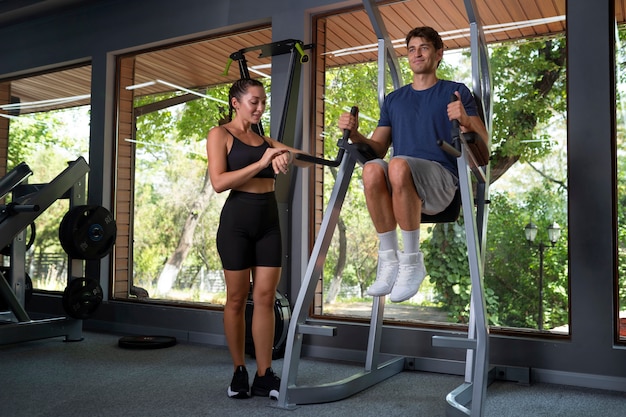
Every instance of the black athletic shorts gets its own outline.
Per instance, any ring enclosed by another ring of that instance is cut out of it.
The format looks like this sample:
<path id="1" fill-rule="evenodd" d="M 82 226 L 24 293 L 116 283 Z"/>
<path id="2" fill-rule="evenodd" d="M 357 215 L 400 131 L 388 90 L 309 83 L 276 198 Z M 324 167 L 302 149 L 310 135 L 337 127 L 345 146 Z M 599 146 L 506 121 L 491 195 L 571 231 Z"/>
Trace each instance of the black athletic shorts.
<path id="1" fill-rule="evenodd" d="M 282 244 L 277 204 L 274 192 L 260 194 L 250 193 L 232 190 L 229 195 L 222 209 L 217 235 L 217 248 L 224 270 L 241 270 L 256 266 L 280 267 L 282 263 Z"/>

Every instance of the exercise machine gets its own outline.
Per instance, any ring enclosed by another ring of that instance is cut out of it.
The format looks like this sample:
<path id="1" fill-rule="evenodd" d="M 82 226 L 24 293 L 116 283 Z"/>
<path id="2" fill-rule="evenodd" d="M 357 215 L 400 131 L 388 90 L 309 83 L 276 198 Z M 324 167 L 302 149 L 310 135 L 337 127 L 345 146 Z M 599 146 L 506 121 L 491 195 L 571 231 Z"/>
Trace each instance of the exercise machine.
<path id="1" fill-rule="evenodd" d="M 355 166 L 373 158 L 373 153 L 366 144 L 352 144 L 347 141 L 347 133 L 343 138 L 338 142 L 339 152 L 334 161 L 300 155 L 301 159 L 328 166 L 339 166 L 336 182 L 330 197 L 328 207 L 323 218 L 294 308 L 288 334 L 280 392 L 277 407 L 290 409 L 300 404 L 320 403 L 341 400 L 372 386 L 404 370 L 405 358 L 401 356 L 385 355 L 380 353 L 385 297 L 374 297 L 369 329 L 367 348 L 363 371 L 340 381 L 313 386 L 296 386 L 297 374 L 304 335 L 336 336 L 336 327 L 314 324 L 308 316 L 308 309 L 315 295 L 315 290 L 323 269 L 325 259 Z M 473 165 L 474 158 L 469 147 L 468 140 L 463 134 L 459 134 L 457 145 L 453 146 L 442 140 L 441 147 L 456 156 L 460 174 L 460 205 L 456 197 L 444 212 L 424 220 L 431 222 L 456 221 L 462 205 L 465 220 L 468 245 L 472 282 L 473 306 L 482 305 L 482 314 L 477 321 L 484 319 L 484 299 L 481 280 L 482 268 L 480 261 L 482 255 L 477 244 L 472 244 L 471 240 L 476 237 L 476 217 L 473 212 L 472 180 L 468 171 Z M 473 336 L 466 338 L 447 338 L 438 336 L 432 341 L 435 346 L 457 347 L 472 350 L 481 348 L 479 358 L 487 355 L 486 346 L 477 344 L 477 340 L 484 341 Z M 476 383 L 482 386 L 483 381 L 476 381 L 478 375 L 486 375 L 486 371 L 477 373 L 472 379 L 472 386 Z M 477 181 L 484 180 L 479 167 Z M 478 362 L 470 368 L 474 374 L 474 366 L 483 366 Z M 473 399 L 474 404 L 480 404 L 480 399 Z M 481 196 L 476 200 L 486 202 Z"/>
<path id="2" fill-rule="evenodd" d="M 308 315 L 325 259 L 354 168 L 369 158 L 367 149 L 348 143 L 346 134 L 338 143 L 339 153 L 334 162 L 312 158 L 313 163 L 339 167 L 335 184 L 317 236 L 294 308 L 289 328 L 279 396 L 276 407 L 292 409 L 301 404 L 321 403 L 341 400 L 372 386 L 404 370 L 405 357 L 385 355 L 380 352 L 385 297 L 374 297 L 364 366 L 361 372 L 339 381 L 317 385 L 298 386 L 296 382 L 304 335 L 336 336 L 336 328 L 328 325 L 317 325 Z M 465 382 L 448 395 L 446 413 L 450 416 L 468 415 L 483 416 L 488 374 L 488 329 L 484 297 L 483 276 L 489 178 L 488 166 L 481 166 L 470 149 L 470 139 L 456 129 L 456 144 L 451 146 L 445 141 L 439 142 L 441 146 L 456 157 L 459 174 L 460 207 L 458 196 L 444 214 L 423 221 L 454 221 L 462 205 L 466 232 L 471 284 L 470 318 L 467 337 L 454 337 L 434 336 L 433 346 L 466 349 Z M 491 131 L 490 78 L 486 46 L 473 0 L 466 0 L 465 4 L 469 16 L 472 50 L 473 91 L 488 130 Z M 387 61 L 396 89 L 400 79 L 399 70 L 392 46 L 377 8 L 372 0 L 363 0 L 379 40 L 379 101 L 383 100 L 385 83 L 384 68 Z M 475 196 L 473 189 L 473 177 L 477 185 Z"/>
<path id="3" fill-rule="evenodd" d="M 293 147 L 301 147 L 301 143 L 295 143 L 300 136 L 297 132 L 303 127 L 297 123 L 298 119 L 297 114 L 301 66 L 310 59 L 304 51 L 313 47 L 293 39 L 289 39 L 271 43 L 247 47 L 234 52 L 229 57 L 224 74 L 228 74 L 231 64 L 236 61 L 238 65 L 240 78 L 251 78 L 246 54 L 252 52 L 260 52 L 259 57 L 271 57 L 279 55 L 288 55 L 287 75 L 285 88 L 286 92 L 281 114 L 279 126 L 273 137 L 277 140 Z M 282 266 L 283 276 L 291 271 L 291 260 L 289 243 L 291 234 L 291 210 L 289 210 L 295 184 L 291 171 L 285 175 L 281 175 L 276 184 L 276 196 L 280 219 L 283 246 L 282 251 Z M 276 300 L 274 308 L 275 318 L 275 334 L 273 346 L 273 358 L 283 357 L 291 313 L 289 301 L 279 288 L 276 294 Z M 254 357 L 254 348 L 250 329 L 254 305 L 250 293 L 246 306 L 246 353 Z M 289 293 L 289 279 L 280 279 L 284 294 Z M 262 123 L 253 126 L 253 130 L 259 134 L 264 136 L 264 129 Z"/>
<path id="4" fill-rule="evenodd" d="M 68 212 L 73 213 L 76 219 L 82 217 L 84 204 L 86 200 L 86 176 L 90 169 L 84 158 L 79 157 L 49 183 L 43 184 L 27 184 L 26 180 L 33 172 L 24 162 L 18 165 L 0 180 L 0 198 L 4 198 L 10 191 L 12 197 L 11 202 L 3 206 L 0 212 L 0 248 L 9 248 L 10 268 L 0 272 L 0 297 L 10 310 L 2 313 L 3 323 L 0 327 L 0 345 L 60 336 L 65 336 L 66 341 L 82 341 L 82 319 L 96 307 L 98 303 L 98 285 L 87 289 L 91 293 L 85 294 L 86 289 L 79 277 L 84 276 L 84 261 L 88 256 L 81 259 L 70 256 L 68 264 L 68 287 L 64 293 L 64 304 L 69 303 L 72 307 L 67 316 L 32 320 L 25 308 L 26 275 L 25 270 L 25 230 L 34 222 L 37 217 L 59 199 L 69 199 L 70 208 L 81 208 L 80 213 Z M 91 237 L 91 242 L 85 242 L 84 247 L 92 248 L 110 244 L 104 242 L 98 243 L 103 236 L 101 227 L 91 223 L 85 235 Z M 81 235 L 70 227 L 66 233 L 80 242 Z M 105 255 L 109 250 L 99 250 L 97 257 Z M 69 222 L 72 223 L 70 218 L 63 218 Z"/>

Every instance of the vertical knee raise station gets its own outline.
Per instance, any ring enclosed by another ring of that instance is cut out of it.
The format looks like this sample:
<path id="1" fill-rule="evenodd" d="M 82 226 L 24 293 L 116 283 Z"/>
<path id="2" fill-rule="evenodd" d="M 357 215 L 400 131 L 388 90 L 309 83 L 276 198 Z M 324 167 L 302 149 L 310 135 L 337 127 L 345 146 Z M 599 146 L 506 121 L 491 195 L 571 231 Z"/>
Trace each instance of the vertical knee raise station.
<path id="1" fill-rule="evenodd" d="M 313 324 L 308 315 L 330 243 L 355 165 L 371 158 L 366 148 L 348 143 L 346 135 L 338 142 L 339 152 L 334 162 L 313 157 L 312 162 L 339 167 L 337 178 L 314 245 L 294 308 L 288 331 L 280 394 L 276 407 L 290 409 L 298 405 L 337 401 L 346 398 L 405 370 L 405 357 L 384 355 L 380 351 L 385 297 L 374 297 L 364 367 L 361 372 L 339 381 L 317 385 L 298 386 L 296 382 L 304 335 L 334 336 L 337 328 Z M 456 149 L 442 142 L 442 146 L 457 157 L 459 176 L 459 192 L 465 224 L 471 283 L 470 316 L 467 337 L 455 337 L 433 336 L 433 346 L 466 349 L 465 382 L 446 396 L 446 415 L 451 416 L 483 416 L 488 375 L 489 335 L 485 306 L 483 282 L 484 254 L 487 224 L 487 201 L 489 181 L 488 165 L 479 166 L 467 143 L 471 140 L 459 132 Z M 470 26 L 473 84 L 473 92 L 488 131 L 491 132 L 491 81 L 487 51 L 474 0 L 465 0 Z M 395 88 L 399 86 L 400 74 L 394 51 L 377 8 L 372 0 L 363 0 L 379 40 L 379 101 L 384 100 L 385 64 L 389 66 Z M 454 221 L 460 210 L 457 197 L 443 215 L 423 219 L 424 222 Z"/>

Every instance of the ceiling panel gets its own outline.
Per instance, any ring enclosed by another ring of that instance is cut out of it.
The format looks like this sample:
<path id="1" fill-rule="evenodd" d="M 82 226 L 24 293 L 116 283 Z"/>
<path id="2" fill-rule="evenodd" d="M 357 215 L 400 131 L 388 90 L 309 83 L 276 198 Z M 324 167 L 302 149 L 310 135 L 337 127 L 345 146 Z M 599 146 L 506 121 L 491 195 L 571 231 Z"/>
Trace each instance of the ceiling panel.
<path id="1" fill-rule="evenodd" d="M 147 51 L 136 56 L 135 84 L 161 80 L 190 89 L 202 89 L 208 86 L 231 82 L 240 76 L 236 62 L 232 64 L 227 76 L 223 76 L 230 54 L 243 48 L 270 43 L 272 39 L 271 28 L 257 28 L 249 32 L 224 35 L 213 39 L 193 42 L 161 50 Z M 478 13 L 481 18 L 487 42 L 492 43 L 559 33 L 565 30 L 565 0 L 476 0 Z M 408 0 L 406 1 L 380 3 L 378 7 L 391 40 L 397 42 L 396 50 L 399 55 L 405 55 L 404 37 L 406 33 L 416 26 L 426 25 L 435 27 L 441 33 L 448 51 L 469 46 L 469 24 L 463 0 Z M 361 6 L 338 13 L 316 17 L 325 21 L 327 32 L 327 50 L 313 53 L 328 53 L 326 61 L 329 66 L 344 65 L 377 59 L 377 39 L 368 15 Z M 11 86 L 13 96 L 19 97 L 22 103 L 89 94 L 91 86 L 89 66 L 12 81 Z M 257 52 L 248 52 L 246 57 L 249 68 L 270 64 L 271 58 L 259 58 Z M 173 89 L 163 84 L 156 84 L 149 87 L 137 89 L 136 94 L 151 94 Z M 624 19 L 624 0 L 616 0 L 616 15 L 621 23 Z M 260 70 L 266 74 L 271 74 L 270 68 Z M 347 49 L 350 53 L 340 54 Z"/>

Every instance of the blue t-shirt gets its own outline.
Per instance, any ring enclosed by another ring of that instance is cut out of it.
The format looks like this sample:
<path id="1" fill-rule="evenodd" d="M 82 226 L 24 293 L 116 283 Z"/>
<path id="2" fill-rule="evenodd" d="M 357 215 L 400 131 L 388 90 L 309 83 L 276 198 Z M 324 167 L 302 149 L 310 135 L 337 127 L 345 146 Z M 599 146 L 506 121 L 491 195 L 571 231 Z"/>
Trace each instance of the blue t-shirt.
<path id="1" fill-rule="evenodd" d="M 478 115 L 476 103 L 469 89 L 463 84 L 446 80 L 438 80 L 434 86 L 428 89 L 419 91 L 413 89 L 411 84 L 403 86 L 387 95 L 382 106 L 378 126 L 388 126 L 392 128 L 391 132 L 393 151 L 394 156 L 401 155 L 409 156 L 436 161 L 458 177 L 457 164 L 455 158 L 444 151 L 437 145 L 437 140 L 441 139 L 451 143 L 451 132 L 452 124 L 447 115 L 447 106 L 455 91 L 459 91 L 467 114 L 472 117 Z"/>

